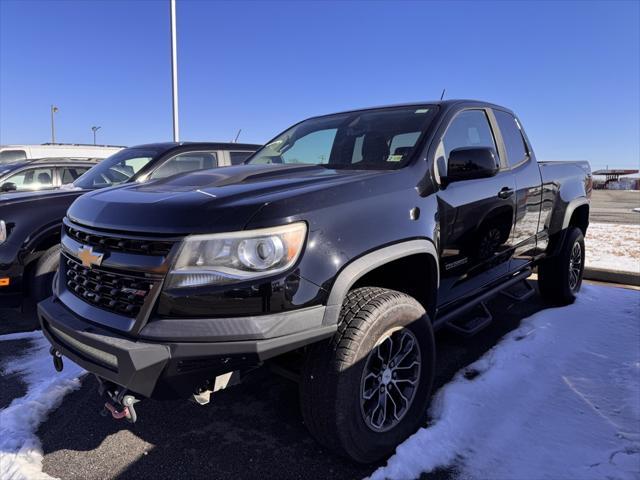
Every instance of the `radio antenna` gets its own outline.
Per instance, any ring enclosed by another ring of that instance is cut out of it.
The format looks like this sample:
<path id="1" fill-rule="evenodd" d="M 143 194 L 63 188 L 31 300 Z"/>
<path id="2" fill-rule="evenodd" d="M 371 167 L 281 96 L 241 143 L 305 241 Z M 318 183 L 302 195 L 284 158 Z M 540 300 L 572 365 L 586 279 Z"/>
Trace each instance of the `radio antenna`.
<path id="1" fill-rule="evenodd" d="M 241 133 L 242 129 L 239 129 L 237 134 L 234 140 L 233 139 L 233 143 L 237 143 L 239 137 Z"/>
<path id="2" fill-rule="evenodd" d="M 440 99 L 442 101 L 444 97 L 446 90 L 446 89 L 445 87 L 442 91 Z"/>

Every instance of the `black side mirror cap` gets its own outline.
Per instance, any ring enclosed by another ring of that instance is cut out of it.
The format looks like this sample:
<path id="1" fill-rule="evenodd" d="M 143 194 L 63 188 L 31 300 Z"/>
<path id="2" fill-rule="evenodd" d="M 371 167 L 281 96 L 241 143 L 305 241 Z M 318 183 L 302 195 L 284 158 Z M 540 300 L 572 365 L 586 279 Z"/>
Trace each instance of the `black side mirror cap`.
<path id="1" fill-rule="evenodd" d="M 458 181 L 491 177 L 497 174 L 500 168 L 500 164 L 496 153 L 494 149 L 489 147 L 465 147 L 452 150 L 448 156 L 446 178 L 447 183 Z"/>
<path id="2" fill-rule="evenodd" d="M 11 182 L 6 182 L 0 187 L 0 191 L 5 192 L 16 191 L 17 189 L 17 187 L 15 183 Z"/>

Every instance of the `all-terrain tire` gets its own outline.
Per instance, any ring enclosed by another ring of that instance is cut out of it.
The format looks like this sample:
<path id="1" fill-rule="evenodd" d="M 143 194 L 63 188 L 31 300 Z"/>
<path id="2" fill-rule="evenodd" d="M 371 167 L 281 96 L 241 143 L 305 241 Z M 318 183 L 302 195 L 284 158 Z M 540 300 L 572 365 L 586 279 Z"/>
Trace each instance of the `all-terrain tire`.
<path id="1" fill-rule="evenodd" d="M 543 298 L 550 303 L 556 305 L 567 305 L 574 302 L 581 287 L 585 258 L 585 250 L 584 239 L 581 229 L 571 226 L 564 237 L 559 253 L 554 257 L 544 260 L 538 267 L 538 287 Z"/>
<path id="2" fill-rule="evenodd" d="M 340 313 L 338 330 L 331 340 L 314 345 L 307 354 L 303 367 L 300 387 L 301 405 L 304 422 L 312 434 L 324 447 L 362 463 L 369 463 L 383 458 L 392 453 L 397 445 L 425 424 L 434 375 L 435 357 L 435 345 L 431 323 L 423 307 L 413 298 L 402 293 L 382 288 L 365 287 L 353 290 L 347 295 Z M 418 375 L 419 380 L 411 403 L 397 424 L 386 431 L 374 431 L 366 422 L 361 401 L 361 390 L 363 375 L 371 351 L 393 332 L 401 332 L 406 328 L 414 335 L 406 335 L 416 339 L 421 363 Z"/>

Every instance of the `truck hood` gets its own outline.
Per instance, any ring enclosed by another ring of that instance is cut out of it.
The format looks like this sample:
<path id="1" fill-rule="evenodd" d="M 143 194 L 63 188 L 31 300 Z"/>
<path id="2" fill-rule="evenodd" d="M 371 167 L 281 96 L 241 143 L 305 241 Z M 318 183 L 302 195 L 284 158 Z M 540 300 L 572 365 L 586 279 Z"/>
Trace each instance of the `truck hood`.
<path id="1" fill-rule="evenodd" d="M 129 184 L 90 192 L 78 198 L 69 209 L 68 216 L 72 221 L 88 226 L 119 231 L 167 234 L 213 233 L 243 229 L 261 207 L 275 200 L 339 187 L 347 183 L 364 181 L 368 178 L 384 175 L 387 171 L 333 169 L 314 165 L 246 165 L 193 172 L 150 182 Z"/>

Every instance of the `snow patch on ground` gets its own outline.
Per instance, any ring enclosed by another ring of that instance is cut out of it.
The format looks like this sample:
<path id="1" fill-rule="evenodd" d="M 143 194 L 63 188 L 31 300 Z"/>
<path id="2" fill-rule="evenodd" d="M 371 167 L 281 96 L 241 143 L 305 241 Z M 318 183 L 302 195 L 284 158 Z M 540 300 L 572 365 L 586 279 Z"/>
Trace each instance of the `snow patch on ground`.
<path id="1" fill-rule="evenodd" d="M 582 479 L 638 479 L 640 470 L 640 292 L 626 289 L 585 285 L 576 303 L 571 306 L 543 311 L 527 319 L 482 358 L 462 371 L 435 396 L 431 409 L 432 425 L 419 431 L 398 447 L 386 466 L 375 471 L 371 479 L 412 479 L 440 467 L 455 467 L 463 479 Z M 474 370 L 481 373 L 470 381 L 465 378 L 464 372 Z"/>
<path id="2" fill-rule="evenodd" d="M 1 375 L 18 374 L 27 387 L 27 394 L 21 398 L 14 399 L 11 404 L 0 412 L 0 478 L 8 480 L 35 479 L 49 479 L 52 478 L 42 472 L 42 450 L 40 442 L 35 433 L 40 424 L 45 420 L 49 412 L 58 407 L 66 394 L 80 387 L 80 376 L 84 373 L 80 367 L 67 360 L 63 372 L 57 373 L 54 369 L 49 351 L 50 345 L 39 331 L 0 336 L 0 341 L 24 339 L 30 340 L 31 345 L 22 355 L 0 365 Z"/>
<path id="3" fill-rule="evenodd" d="M 634 224 L 613 224 L 591 223 L 588 228 L 585 241 L 586 253 L 586 266 L 611 270 L 620 270 L 640 274 L 640 225 Z"/>

